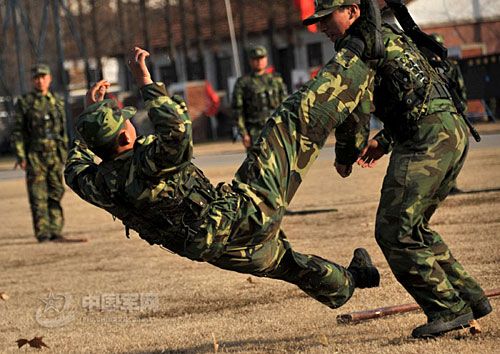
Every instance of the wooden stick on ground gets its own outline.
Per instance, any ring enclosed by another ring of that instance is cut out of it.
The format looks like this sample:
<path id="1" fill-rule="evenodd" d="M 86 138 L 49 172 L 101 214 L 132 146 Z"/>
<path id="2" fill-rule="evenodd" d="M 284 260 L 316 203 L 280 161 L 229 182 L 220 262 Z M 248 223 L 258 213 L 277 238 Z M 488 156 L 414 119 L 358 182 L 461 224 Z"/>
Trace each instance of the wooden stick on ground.
<path id="1" fill-rule="evenodd" d="M 348 324 L 355 323 L 370 319 L 374 319 L 391 315 L 399 313 L 411 312 L 412 311 L 420 310 L 420 306 L 414 302 L 410 304 L 406 304 L 393 306 L 384 307 L 370 310 L 358 311 L 345 314 L 341 314 L 337 316 L 337 322 L 343 324 Z M 492 290 L 485 291 L 485 295 L 488 297 L 494 297 L 500 295 L 500 288 L 490 289 Z"/>

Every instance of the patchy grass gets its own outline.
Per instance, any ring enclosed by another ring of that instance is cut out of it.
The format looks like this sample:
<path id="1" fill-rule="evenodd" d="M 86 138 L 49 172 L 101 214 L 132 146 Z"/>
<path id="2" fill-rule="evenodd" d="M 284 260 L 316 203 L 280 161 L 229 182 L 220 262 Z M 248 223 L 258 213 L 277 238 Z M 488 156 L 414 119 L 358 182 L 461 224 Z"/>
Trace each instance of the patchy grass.
<path id="1" fill-rule="evenodd" d="M 352 325 L 337 325 L 336 316 L 342 313 L 410 302 L 411 298 L 395 280 L 373 238 L 374 220 L 381 184 L 387 160 L 371 171 L 356 168 L 353 176 L 345 180 L 335 175 L 331 162 L 320 161 L 314 166 L 290 207 L 294 211 L 336 208 L 338 211 L 284 217 L 283 228 L 296 249 L 328 258 L 340 264 L 347 264 L 355 247 L 367 247 L 381 271 L 382 281 L 380 288 L 356 291 L 350 302 L 340 309 L 332 310 L 314 301 L 291 284 L 220 270 L 207 264 L 192 262 L 148 244 L 133 234 L 130 240 L 125 239 L 123 227 L 108 214 L 82 201 L 69 190 L 65 196 L 64 205 L 67 222 L 65 232 L 68 237 L 87 237 L 90 242 L 83 244 L 37 244 L 32 235 L 30 214 L 23 180 L 0 181 L 2 227 L 0 234 L 0 292 L 8 296 L 0 301 L 0 353 L 18 353 L 16 340 L 43 336 L 44 352 L 65 353 L 83 352 L 104 353 L 211 353 L 215 352 L 256 353 L 497 353 L 500 337 L 499 298 L 493 299 L 494 313 L 480 321 L 484 332 L 474 337 L 465 331 L 455 331 L 435 340 L 414 340 L 410 338 L 411 329 L 425 321 L 423 313 L 414 312 Z M 483 191 L 449 197 L 433 218 L 433 225 L 443 236 L 455 255 L 486 289 L 500 287 L 500 237 L 500 191 Z M 459 180 L 459 188 L 469 191 L 500 188 L 500 149 L 472 150 Z M 213 182 L 229 181 L 237 166 L 205 170 Z M 155 307 L 147 303 L 142 310 L 131 307 L 115 308 L 116 303 L 142 296 L 157 301 Z M 54 308 L 46 309 L 51 293 Z"/>

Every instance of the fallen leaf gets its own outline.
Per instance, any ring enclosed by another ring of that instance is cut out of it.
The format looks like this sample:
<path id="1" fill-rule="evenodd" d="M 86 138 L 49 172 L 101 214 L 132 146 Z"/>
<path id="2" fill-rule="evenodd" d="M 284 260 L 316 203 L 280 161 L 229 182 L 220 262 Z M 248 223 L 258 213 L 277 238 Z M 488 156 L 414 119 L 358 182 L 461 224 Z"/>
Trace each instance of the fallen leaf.
<path id="1" fill-rule="evenodd" d="M 477 320 L 473 320 L 468 324 L 470 324 L 470 328 L 469 330 L 472 335 L 480 334 L 482 331 L 480 326 Z"/>
<path id="2" fill-rule="evenodd" d="M 15 342 L 17 342 L 18 348 L 20 348 L 25 345 L 29 343 L 30 342 L 26 339 L 20 338 L 22 339 L 19 339 Z"/>
<path id="3" fill-rule="evenodd" d="M 43 347 L 45 347 L 49 348 L 42 340 L 43 337 L 35 337 L 29 341 L 28 344 L 32 347 L 40 349 Z"/>
<path id="4" fill-rule="evenodd" d="M 18 348 L 20 348 L 27 344 L 31 347 L 39 349 L 42 349 L 42 347 L 46 347 L 49 348 L 43 341 L 41 335 L 40 337 L 36 337 L 36 335 L 33 339 L 29 340 L 23 338 L 19 339 L 16 341 L 18 346 Z"/>

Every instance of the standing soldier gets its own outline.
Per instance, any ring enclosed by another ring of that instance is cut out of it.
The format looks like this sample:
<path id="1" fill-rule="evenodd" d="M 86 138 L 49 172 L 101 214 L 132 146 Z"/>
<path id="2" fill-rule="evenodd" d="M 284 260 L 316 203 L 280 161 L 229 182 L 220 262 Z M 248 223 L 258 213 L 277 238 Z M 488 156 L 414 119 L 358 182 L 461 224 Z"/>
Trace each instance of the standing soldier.
<path id="1" fill-rule="evenodd" d="M 467 127 L 462 117 L 458 114 L 445 83 L 431 66 L 409 37 L 399 30 L 385 24 L 379 33 L 385 46 L 383 59 L 371 62 L 376 72 L 373 98 L 376 109 L 375 114 L 384 122 L 384 128 L 361 152 L 358 164 L 364 167 L 373 167 L 377 160 L 392 149 L 392 154 L 383 185 L 376 219 L 375 236 L 396 278 L 417 302 L 428 317 L 428 322 L 414 329 L 412 335 L 417 338 L 435 336 L 453 330 L 469 326 L 470 321 L 485 316 L 492 311 L 491 305 L 477 281 L 465 271 L 438 233 L 430 228 L 429 222 L 436 209 L 449 193 L 465 160 L 468 146 Z M 317 0 L 315 13 L 304 21 L 305 26 L 319 22 L 319 27 L 335 44 L 336 48 L 342 47 L 354 34 L 363 37 L 374 34 L 363 27 L 367 10 L 375 10 L 371 0 Z M 342 177 L 347 177 L 351 171 L 351 164 L 356 160 L 353 153 L 348 158 L 337 154 L 335 167 Z M 355 140 L 365 143 L 368 131 L 365 124 L 346 132 L 347 140 L 359 135 Z M 337 141 L 343 143 L 345 139 L 337 134 Z M 366 41 L 368 51 L 374 45 Z"/>
<path id="2" fill-rule="evenodd" d="M 12 143 L 17 159 L 15 167 L 19 166 L 26 171 L 26 180 L 33 221 L 35 236 L 39 242 L 51 241 L 62 242 L 67 240 L 61 235 L 64 219 L 60 201 L 64 193 L 64 189 L 62 173 L 67 153 L 67 145 L 68 141 L 65 129 L 65 117 L 64 102 L 49 90 L 52 79 L 50 68 L 44 64 L 39 64 L 32 68 L 32 79 L 34 91 L 24 95 L 18 99 L 15 111 L 15 123 L 12 138 Z"/>
<path id="3" fill-rule="evenodd" d="M 247 150 L 255 143 L 261 132 L 266 121 L 274 110 L 284 99 L 287 94 L 286 87 L 280 75 L 276 73 L 266 73 L 266 69 L 268 65 L 267 49 L 262 46 L 257 46 L 249 49 L 250 65 L 252 70 L 251 74 L 240 77 L 236 82 L 234 87 L 232 104 L 239 133 L 242 138 L 243 144 Z"/>

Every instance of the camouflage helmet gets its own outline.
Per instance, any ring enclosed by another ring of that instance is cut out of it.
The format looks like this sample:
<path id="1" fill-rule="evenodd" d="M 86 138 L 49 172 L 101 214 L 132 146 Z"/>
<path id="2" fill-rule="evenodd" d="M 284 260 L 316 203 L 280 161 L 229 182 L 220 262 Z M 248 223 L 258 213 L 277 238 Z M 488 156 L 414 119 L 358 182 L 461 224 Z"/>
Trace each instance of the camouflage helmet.
<path id="1" fill-rule="evenodd" d="M 87 107 L 77 119 L 76 129 L 89 148 L 90 150 L 107 145 L 115 139 L 127 120 L 131 118 L 135 115 L 136 111 L 135 107 L 125 107 L 120 110 L 114 100 L 110 99 L 107 99 L 93 104 Z"/>
<path id="2" fill-rule="evenodd" d="M 41 75 L 50 75 L 51 73 L 50 67 L 49 66 L 45 64 L 39 63 L 32 67 L 31 71 L 32 77 L 35 77 Z"/>
<path id="3" fill-rule="evenodd" d="M 254 59 L 258 58 L 265 57 L 268 55 L 267 50 L 264 46 L 254 46 L 249 49 L 248 54 L 250 59 Z"/>
<path id="4" fill-rule="evenodd" d="M 314 14 L 307 18 L 303 20 L 303 25 L 309 26 L 318 22 L 322 19 L 330 14 L 341 6 L 356 4 L 360 5 L 360 0 L 315 0 L 315 10 Z"/>

